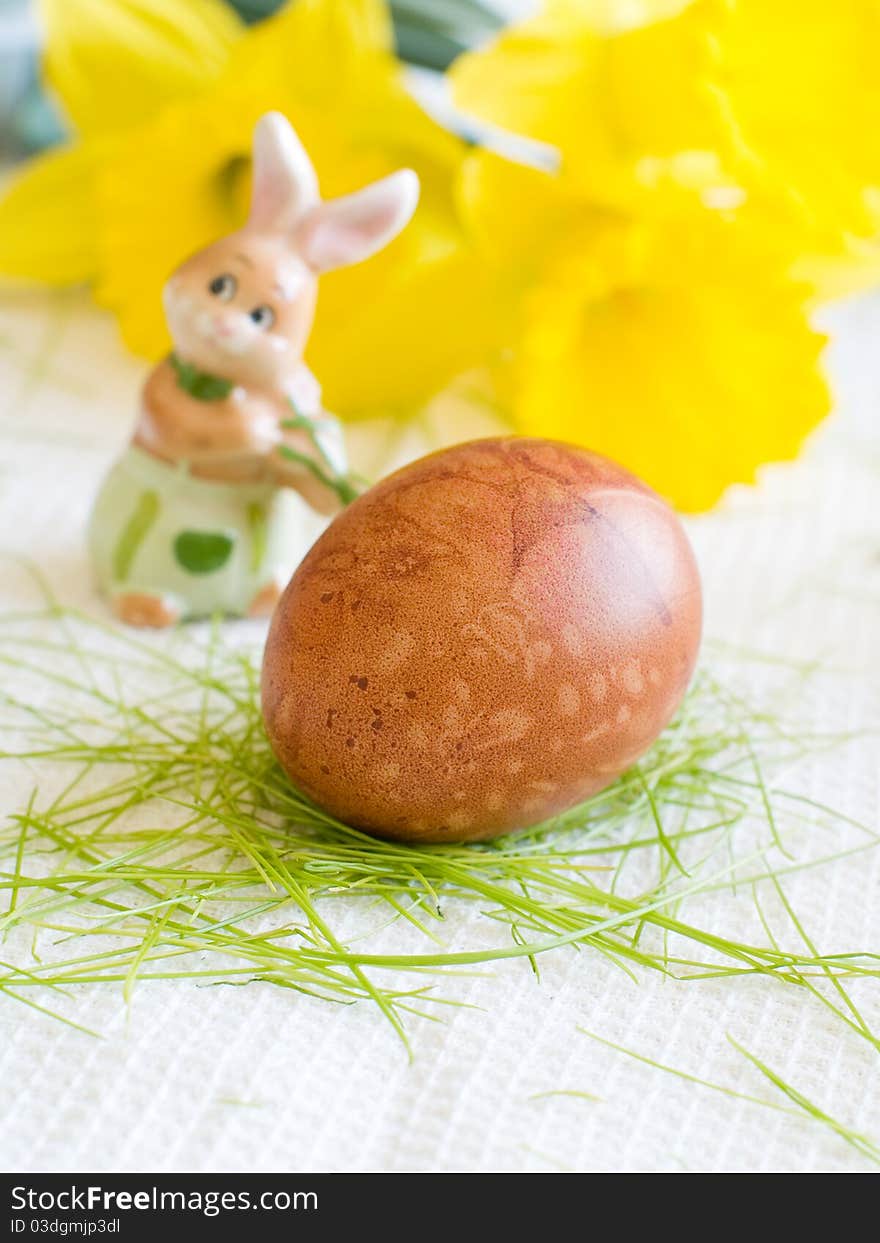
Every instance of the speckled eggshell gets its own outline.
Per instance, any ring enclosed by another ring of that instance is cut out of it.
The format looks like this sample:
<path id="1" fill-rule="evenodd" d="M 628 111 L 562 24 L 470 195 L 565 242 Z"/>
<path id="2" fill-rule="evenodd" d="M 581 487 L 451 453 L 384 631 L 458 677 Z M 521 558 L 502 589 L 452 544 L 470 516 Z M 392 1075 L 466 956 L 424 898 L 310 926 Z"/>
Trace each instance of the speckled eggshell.
<path id="1" fill-rule="evenodd" d="M 701 631 L 701 590 L 695 559 L 678 517 L 651 489 L 610 460 L 563 443 L 512 437 L 466 443 L 425 457 L 381 481 L 336 518 L 304 559 L 277 606 L 268 637 L 262 675 L 263 713 L 272 747 L 295 785 L 337 818 L 379 836 L 417 842 L 465 841 L 494 836 L 560 813 L 604 787 L 643 754 L 671 718 L 684 695 L 695 664 Z"/>

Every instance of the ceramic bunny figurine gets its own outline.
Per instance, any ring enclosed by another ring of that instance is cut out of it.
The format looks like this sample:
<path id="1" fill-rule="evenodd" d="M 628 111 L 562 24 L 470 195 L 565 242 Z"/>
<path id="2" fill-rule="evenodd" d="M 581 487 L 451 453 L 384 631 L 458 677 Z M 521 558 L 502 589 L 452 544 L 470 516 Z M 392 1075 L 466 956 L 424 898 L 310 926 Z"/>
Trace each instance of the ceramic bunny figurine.
<path id="1" fill-rule="evenodd" d="M 386 245 L 408 222 L 418 201 L 418 178 L 405 169 L 346 197 L 322 203 L 313 166 L 288 121 L 279 113 L 268 113 L 255 128 L 252 206 L 245 227 L 191 257 L 170 277 L 163 298 L 175 351 L 155 368 L 144 386 L 141 411 L 130 445 L 103 482 L 90 522 L 90 544 L 99 583 L 120 619 L 133 625 L 164 626 L 181 619 L 214 613 L 269 614 L 292 568 L 290 550 L 297 542 L 287 489 L 296 490 L 318 513 L 332 514 L 346 498 L 345 454 L 340 425 L 321 409 L 320 387 L 301 359 L 315 314 L 318 277 L 323 272 L 363 260 Z"/>

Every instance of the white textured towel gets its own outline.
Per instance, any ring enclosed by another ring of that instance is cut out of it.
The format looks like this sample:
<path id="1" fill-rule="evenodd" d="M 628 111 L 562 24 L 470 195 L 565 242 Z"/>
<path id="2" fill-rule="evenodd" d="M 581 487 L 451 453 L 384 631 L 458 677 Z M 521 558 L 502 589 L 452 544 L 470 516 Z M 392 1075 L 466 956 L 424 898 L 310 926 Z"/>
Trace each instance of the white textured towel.
<path id="1" fill-rule="evenodd" d="M 0 996 L 0 1168 L 16 1170 L 718 1170 L 854 1170 L 870 1168 L 860 1155 L 820 1123 L 723 1095 L 633 1060 L 577 1032 L 580 1026 L 695 1076 L 747 1094 L 789 1104 L 724 1038 L 728 1032 L 834 1118 L 880 1141 L 880 1054 L 803 990 L 758 977 L 677 984 L 647 973 L 638 983 L 592 951 L 545 954 L 539 984 L 524 961 L 505 962 L 456 983 L 455 996 L 477 1008 L 451 1009 L 440 1023 L 414 1023 L 412 1065 L 382 1016 L 367 1005 L 337 1007 L 269 986 L 198 988 L 188 981 L 143 985 L 127 1011 L 117 985 L 73 989 L 65 1011 L 105 1037 L 97 1040 Z M 708 635 L 754 650 L 819 661 L 824 668 L 797 706 L 805 728 L 855 732 L 854 742 L 800 766 L 792 779 L 800 792 L 880 831 L 880 301 L 867 299 L 825 315 L 835 334 L 828 356 L 840 412 L 815 436 L 800 464 L 767 469 L 757 489 L 737 489 L 716 513 L 690 524 L 706 583 Z M 99 478 L 128 435 L 142 368 L 119 350 L 111 324 L 76 296 L 21 295 L 0 306 L 0 541 L 43 566 L 62 598 L 96 611 L 83 548 L 84 525 Z M 871 849 L 825 866 L 790 873 L 786 892 L 821 951 L 880 950 L 880 853 Z M 749 893 L 715 893 L 696 898 L 689 915 L 733 935 L 754 935 L 755 909 Z M 351 435 L 354 464 L 375 475 L 389 439 L 368 426 Z M 486 944 L 486 929 L 477 912 L 455 911 L 451 936 L 457 946 Z M 880 1028 L 880 983 L 869 979 L 850 983 L 867 1023 Z M 865 832 L 843 824 L 821 830 L 823 855 L 865 839 Z M 18 809 L 27 790 L 0 764 L 2 810 Z M 0 578 L 3 608 L 17 605 L 23 579 L 11 571 Z M 795 863 L 817 855 L 807 828 L 790 840 Z M 487 430 L 450 417 L 442 434 L 450 440 Z M 393 449 L 397 459 L 415 454 L 424 444 L 414 435 Z M 13 939 L 0 953 L 27 963 L 28 946 Z M 598 1101 L 572 1095 L 538 1095 L 563 1090 L 594 1094 Z"/>

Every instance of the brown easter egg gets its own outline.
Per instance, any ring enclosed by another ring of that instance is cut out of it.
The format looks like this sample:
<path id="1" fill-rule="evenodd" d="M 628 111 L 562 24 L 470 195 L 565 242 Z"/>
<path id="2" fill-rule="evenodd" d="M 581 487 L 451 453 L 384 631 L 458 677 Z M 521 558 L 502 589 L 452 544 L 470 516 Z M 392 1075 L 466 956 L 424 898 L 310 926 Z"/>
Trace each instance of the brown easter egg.
<path id="1" fill-rule="evenodd" d="M 262 675 L 263 714 L 273 749 L 295 785 L 338 819 L 380 836 L 416 842 L 466 841 L 498 835 L 561 813 L 606 786 L 644 753 L 677 710 L 694 669 L 701 631 L 701 589 L 695 558 L 676 514 L 651 489 L 612 461 L 564 443 L 514 437 L 465 443 L 418 460 L 375 485 L 334 520 L 303 561 L 278 604 L 268 637 Z"/>

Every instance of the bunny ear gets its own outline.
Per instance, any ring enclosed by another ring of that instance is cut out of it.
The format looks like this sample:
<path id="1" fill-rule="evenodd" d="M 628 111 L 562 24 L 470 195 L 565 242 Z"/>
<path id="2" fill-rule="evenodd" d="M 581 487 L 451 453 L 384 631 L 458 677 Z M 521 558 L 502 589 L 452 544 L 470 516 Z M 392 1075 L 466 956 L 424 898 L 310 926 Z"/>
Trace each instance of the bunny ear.
<path id="1" fill-rule="evenodd" d="M 320 204 L 312 209 L 298 230 L 297 237 L 299 252 L 307 264 L 317 273 L 359 262 L 383 248 L 401 231 L 413 215 L 419 196 L 418 176 L 412 170 L 401 170 L 356 193 Z"/>
<path id="2" fill-rule="evenodd" d="M 257 230 L 292 231 L 303 214 L 316 204 L 319 198 L 317 178 L 310 159 L 287 118 L 276 111 L 261 116 L 255 129 L 253 145 L 253 187 L 249 224 Z"/>

